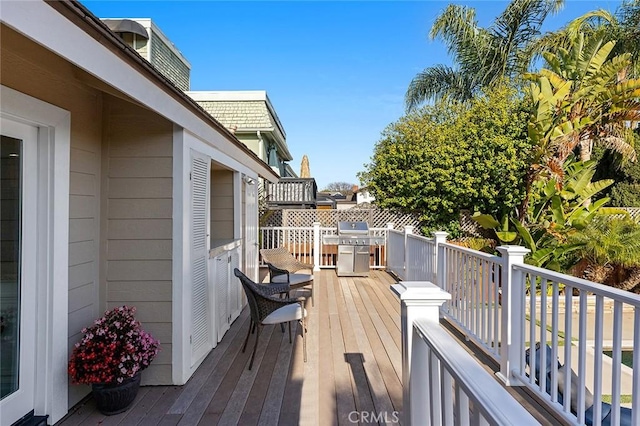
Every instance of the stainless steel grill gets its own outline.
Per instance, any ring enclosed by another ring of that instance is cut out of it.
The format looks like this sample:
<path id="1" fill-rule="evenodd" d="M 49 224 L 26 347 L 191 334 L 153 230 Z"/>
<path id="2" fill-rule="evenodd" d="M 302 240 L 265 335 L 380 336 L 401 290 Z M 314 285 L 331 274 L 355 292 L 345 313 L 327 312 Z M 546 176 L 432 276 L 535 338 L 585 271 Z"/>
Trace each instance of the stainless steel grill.
<path id="1" fill-rule="evenodd" d="M 379 237 L 371 236 L 367 222 L 351 221 L 340 221 L 337 226 L 337 235 L 323 237 L 323 243 L 327 245 L 338 245 L 338 257 L 336 265 L 337 276 L 369 276 L 369 267 L 370 245 L 377 245 L 384 244 L 384 237 Z"/>

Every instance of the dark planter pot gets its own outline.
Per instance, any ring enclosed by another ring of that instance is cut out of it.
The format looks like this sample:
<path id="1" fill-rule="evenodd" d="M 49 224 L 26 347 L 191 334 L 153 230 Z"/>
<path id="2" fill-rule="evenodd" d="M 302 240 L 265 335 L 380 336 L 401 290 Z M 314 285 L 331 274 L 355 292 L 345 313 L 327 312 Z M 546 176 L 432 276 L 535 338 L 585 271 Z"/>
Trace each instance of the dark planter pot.
<path id="1" fill-rule="evenodd" d="M 121 413 L 127 410 L 134 400 L 138 392 L 140 383 L 140 372 L 130 378 L 126 379 L 121 383 L 109 384 L 92 384 L 92 390 L 93 396 L 96 402 L 97 407 L 102 414 L 109 415 L 113 415 Z"/>

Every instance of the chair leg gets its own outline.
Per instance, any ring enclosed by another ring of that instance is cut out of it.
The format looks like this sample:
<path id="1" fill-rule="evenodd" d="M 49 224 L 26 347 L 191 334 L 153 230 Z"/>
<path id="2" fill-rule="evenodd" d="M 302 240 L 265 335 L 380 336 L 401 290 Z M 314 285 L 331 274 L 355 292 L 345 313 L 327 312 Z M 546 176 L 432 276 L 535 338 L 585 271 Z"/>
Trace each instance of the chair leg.
<path id="1" fill-rule="evenodd" d="M 301 330 L 303 341 L 303 346 L 304 362 L 307 362 L 307 357 L 306 342 L 305 323 L 304 316 L 301 320 Z"/>
<path id="2" fill-rule="evenodd" d="M 261 329 L 263 327 L 259 326 L 261 327 L 257 327 L 257 331 L 253 351 L 250 362 L 249 366 L 249 370 L 251 370 L 255 356 L 257 348 L 259 338 Z"/>
<path id="3" fill-rule="evenodd" d="M 292 343 L 291 326 L 291 321 L 288 322 L 289 339 L 290 344 Z"/>
<path id="4" fill-rule="evenodd" d="M 253 327 L 253 320 L 251 320 L 250 323 L 249 327 L 244 343 L 242 350 L 242 354 L 243 353 L 245 352 L 249 337 L 252 331 Z"/>

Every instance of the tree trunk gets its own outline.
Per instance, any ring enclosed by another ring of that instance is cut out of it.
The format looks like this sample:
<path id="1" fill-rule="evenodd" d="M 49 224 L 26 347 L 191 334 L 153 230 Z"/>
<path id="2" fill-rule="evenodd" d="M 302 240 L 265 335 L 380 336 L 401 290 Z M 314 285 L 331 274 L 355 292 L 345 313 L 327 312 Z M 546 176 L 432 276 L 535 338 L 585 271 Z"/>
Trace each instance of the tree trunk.
<path id="1" fill-rule="evenodd" d="M 581 138 L 579 145 L 580 147 L 580 154 L 579 158 L 581 162 L 589 161 L 591 158 L 593 142 L 591 138 Z M 583 206 L 588 207 L 591 203 L 591 198 L 584 199 Z"/>
<path id="2" fill-rule="evenodd" d="M 626 291 L 631 291 L 640 284 L 640 267 L 635 267 L 630 270 L 628 277 L 625 280 L 621 282 L 619 288 Z"/>

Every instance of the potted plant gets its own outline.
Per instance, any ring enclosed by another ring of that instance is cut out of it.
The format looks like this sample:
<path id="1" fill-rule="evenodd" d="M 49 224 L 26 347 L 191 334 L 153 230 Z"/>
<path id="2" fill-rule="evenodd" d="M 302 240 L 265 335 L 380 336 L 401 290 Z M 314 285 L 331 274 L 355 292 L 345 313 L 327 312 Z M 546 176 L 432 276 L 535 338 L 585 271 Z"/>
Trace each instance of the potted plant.
<path id="1" fill-rule="evenodd" d="M 140 372 L 149 366 L 159 349 L 159 342 L 141 328 L 140 324 L 134 317 L 135 307 L 121 306 L 105 312 L 103 317 L 94 321 L 94 325 L 81 330 L 85 334 L 80 342 L 76 344 L 69 363 L 68 371 L 74 384 L 92 384 L 93 395 L 99 410 L 106 415 L 118 414 L 126 410 L 134 400 L 140 384 Z"/>

